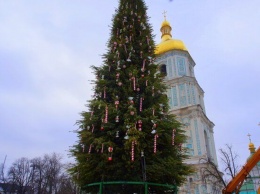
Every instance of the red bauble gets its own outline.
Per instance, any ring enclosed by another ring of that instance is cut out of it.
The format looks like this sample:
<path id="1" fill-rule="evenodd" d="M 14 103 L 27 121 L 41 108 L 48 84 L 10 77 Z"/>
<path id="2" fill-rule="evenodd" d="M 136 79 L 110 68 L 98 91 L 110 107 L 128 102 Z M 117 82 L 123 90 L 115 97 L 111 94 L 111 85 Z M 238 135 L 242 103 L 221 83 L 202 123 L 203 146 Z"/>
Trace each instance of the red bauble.
<path id="1" fill-rule="evenodd" d="M 110 153 L 113 152 L 113 147 L 109 147 L 108 150 Z"/>
<path id="2" fill-rule="evenodd" d="M 108 157 L 108 161 L 112 161 L 112 157 Z"/>

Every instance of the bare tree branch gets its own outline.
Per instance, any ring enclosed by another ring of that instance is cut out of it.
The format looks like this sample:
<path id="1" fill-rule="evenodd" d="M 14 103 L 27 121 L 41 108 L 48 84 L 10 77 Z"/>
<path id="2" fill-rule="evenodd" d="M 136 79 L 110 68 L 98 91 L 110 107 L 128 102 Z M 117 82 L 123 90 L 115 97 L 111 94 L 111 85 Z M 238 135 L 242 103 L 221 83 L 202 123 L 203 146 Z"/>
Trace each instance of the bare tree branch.
<path id="1" fill-rule="evenodd" d="M 6 155 L 4 161 L 0 166 L 0 182 L 2 183 L 6 183 L 7 181 L 7 179 L 5 175 L 5 165 L 7 156 Z"/>
<path id="2" fill-rule="evenodd" d="M 221 187 L 226 187 L 227 185 L 227 177 L 230 177 L 230 179 L 234 178 L 234 177 L 237 173 L 239 169 L 239 167 L 237 164 L 238 155 L 234 152 L 231 145 L 226 144 L 225 150 L 221 148 L 219 151 L 220 153 L 220 160 L 222 163 L 224 167 L 223 171 L 224 173 L 221 172 L 216 164 L 209 158 L 201 158 L 200 161 L 201 164 L 205 164 L 200 168 L 200 171 L 202 175 L 202 179 L 206 182 L 210 182 L 213 184 L 218 184 L 223 186 Z"/>

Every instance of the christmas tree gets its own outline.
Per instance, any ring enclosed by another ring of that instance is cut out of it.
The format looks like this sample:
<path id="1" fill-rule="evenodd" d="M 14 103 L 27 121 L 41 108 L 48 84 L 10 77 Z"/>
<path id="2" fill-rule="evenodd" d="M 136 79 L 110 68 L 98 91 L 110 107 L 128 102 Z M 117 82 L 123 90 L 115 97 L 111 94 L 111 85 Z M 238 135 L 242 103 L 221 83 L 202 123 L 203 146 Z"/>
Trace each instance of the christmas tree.
<path id="1" fill-rule="evenodd" d="M 76 163 L 74 167 L 70 169 L 75 178 L 76 182 L 83 188 L 85 185 L 97 182 L 118 181 L 130 181 L 151 182 L 155 183 L 180 185 L 184 180 L 186 175 L 190 173 L 191 169 L 182 162 L 187 157 L 182 145 L 185 141 L 185 137 L 180 124 L 173 115 L 168 114 L 168 99 L 166 95 L 166 87 L 163 81 L 164 74 L 160 72 L 158 66 L 154 63 L 155 57 L 154 51 L 156 46 L 153 40 L 151 25 L 148 22 L 148 17 L 146 13 L 147 8 L 143 0 L 120 0 L 118 8 L 113 18 L 113 25 L 111 31 L 111 37 L 108 43 L 108 52 L 103 56 L 104 64 L 100 67 L 93 67 L 96 76 L 93 99 L 88 103 L 89 111 L 81 113 L 82 119 L 77 122 L 79 129 L 77 130 L 79 141 L 72 147 L 71 152 L 76 159 Z M 125 184 L 125 186 L 110 188 L 110 192 L 118 189 L 118 194 L 123 187 L 126 191 L 122 191 L 122 193 L 132 193 L 136 191 L 134 186 L 128 186 L 128 191 Z M 161 192 L 158 188 L 153 191 Z"/>

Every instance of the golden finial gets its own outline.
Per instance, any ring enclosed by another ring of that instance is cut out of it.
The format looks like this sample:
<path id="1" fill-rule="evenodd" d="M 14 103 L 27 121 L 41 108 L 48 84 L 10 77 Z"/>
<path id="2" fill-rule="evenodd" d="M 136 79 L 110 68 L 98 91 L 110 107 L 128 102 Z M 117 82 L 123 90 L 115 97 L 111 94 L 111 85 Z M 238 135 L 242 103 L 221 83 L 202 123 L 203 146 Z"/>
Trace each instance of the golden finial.
<path id="1" fill-rule="evenodd" d="M 165 22 L 166 20 L 166 15 L 167 11 L 163 10 L 165 11 L 162 13 L 164 16 Z"/>
<path id="2" fill-rule="evenodd" d="M 253 143 L 251 141 L 251 134 L 250 136 L 249 132 L 247 136 L 249 137 L 250 144 L 249 142 L 249 149 L 251 154 L 254 153 L 255 153 L 255 147 Z"/>

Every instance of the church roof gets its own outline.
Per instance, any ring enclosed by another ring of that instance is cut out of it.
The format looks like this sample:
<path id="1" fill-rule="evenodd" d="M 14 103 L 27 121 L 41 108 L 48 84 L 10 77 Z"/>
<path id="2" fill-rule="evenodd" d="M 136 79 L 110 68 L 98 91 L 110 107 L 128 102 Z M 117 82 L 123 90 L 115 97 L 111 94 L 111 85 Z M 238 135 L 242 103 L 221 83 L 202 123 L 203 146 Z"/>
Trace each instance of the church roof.
<path id="1" fill-rule="evenodd" d="M 252 179 L 250 179 L 245 182 L 244 183 L 240 189 L 240 192 L 238 193 L 243 194 L 257 194 L 257 192 L 256 192 L 254 187 L 254 183 Z"/>
<path id="2" fill-rule="evenodd" d="M 173 39 L 171 33 L 171 28 L 172 30 L 170 23 L 166 20 L 165 20 L 162 22 L 161 29 L 162 34 L 161 39 L 162 37 L 161 42 L 156 46 L 155 53 L 155 54 L 159 55 L 171 50 L 182 50 L 187 51 L 187 49 L 185 45 L 182 41 L 177 39 Z"/>

